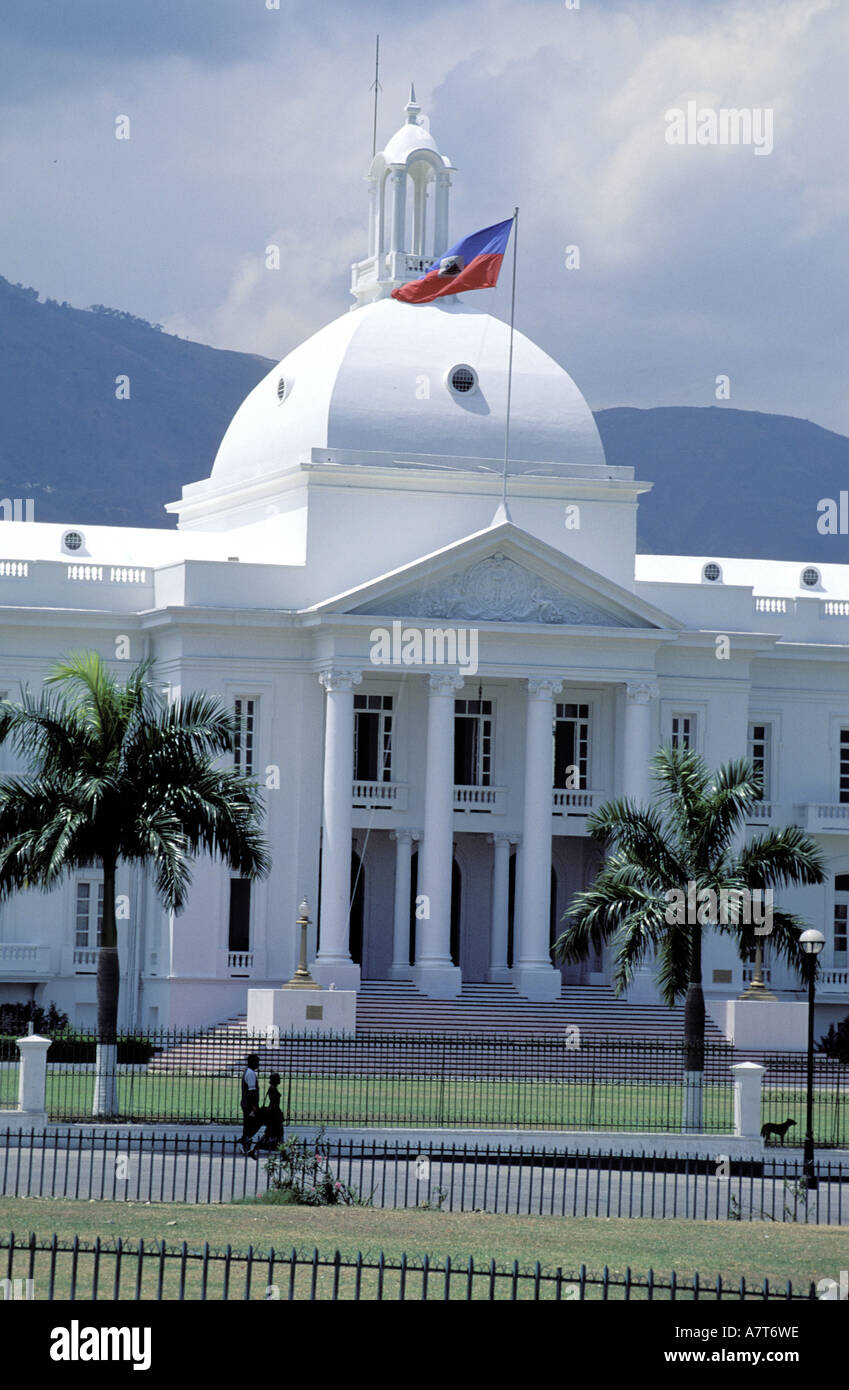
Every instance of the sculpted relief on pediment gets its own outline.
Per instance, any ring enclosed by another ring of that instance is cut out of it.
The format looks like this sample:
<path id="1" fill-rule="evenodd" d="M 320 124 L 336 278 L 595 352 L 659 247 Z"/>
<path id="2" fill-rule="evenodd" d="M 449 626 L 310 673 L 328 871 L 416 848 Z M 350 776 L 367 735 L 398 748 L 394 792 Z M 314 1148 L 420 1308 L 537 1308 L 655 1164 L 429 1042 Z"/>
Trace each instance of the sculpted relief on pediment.
<path id="1" fill-rule="evenodd" d="M 516 622 L 535 622 L 579 626 L 630 626 L 624 619 L 546 583 L 536 574 L 503 554 L 494 554 L 465 569 L 438 580 L 423 582 L 415 591 L 374 601 L 357 611 L 379 613 L 388 616 Z"/>

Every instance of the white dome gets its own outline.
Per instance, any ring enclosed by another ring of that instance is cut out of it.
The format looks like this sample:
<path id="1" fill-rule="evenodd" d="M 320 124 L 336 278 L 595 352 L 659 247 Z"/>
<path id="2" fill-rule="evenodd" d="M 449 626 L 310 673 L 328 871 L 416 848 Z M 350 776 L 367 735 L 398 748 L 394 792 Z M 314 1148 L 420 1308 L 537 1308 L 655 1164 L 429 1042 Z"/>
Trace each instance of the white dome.
<path id="1" fill-rule="evenodd" d="M 404 123 L 390 139 L 382 153 L 387 164 L 404 164 L 412 151 L 425 149 L 439 154 L 438 148 L 428 129 L 418 124 Z"/>
<path id="2" fill-rule="evenodd" d="M 288 354 L 253 390 L 236 413 L 219 448 L 212 475 L 221 484 L 261 477 L 310 460 L 313 449 L 336 450 L 336 461 L 387 465 L 411 460 L 442 467 L 500 470 L 503 458 L 509 333 L 509 325 L 454 298 L 413 306 L 388 297 L 342 315 Z M 510 442 L 510 472 L 557 473 L 565 466 L 605 464 L 603 448 L 591 411 L 569 375 L 527 337 L 515 332 Z M 448 378 L 456 366 L 472 367 L 473 389 L 463 392 L 452 389 Z"/>

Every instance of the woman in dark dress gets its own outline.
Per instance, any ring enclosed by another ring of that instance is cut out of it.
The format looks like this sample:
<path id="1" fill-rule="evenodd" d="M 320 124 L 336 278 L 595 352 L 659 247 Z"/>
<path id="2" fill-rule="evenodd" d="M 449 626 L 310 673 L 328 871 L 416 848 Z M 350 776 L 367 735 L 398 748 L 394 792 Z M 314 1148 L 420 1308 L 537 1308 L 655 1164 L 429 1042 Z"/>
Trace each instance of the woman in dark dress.
<path id="1" fill-rule="evenodd" d="M 270 1074 L 266 1099 L 268 1104 L 260 1108 L 256 1118 L 256 1129 L 261 1129 L 264 1125 L 264 1131 L 256 1140 L 253 1147 L 246 1150 L 248 1156 L 256 1159 L 258 1149 L 273 1150 L 283 1137 L 284 1119 L 281 1106 L 280 1083 L 280 1075 L 275 1072 Z"/>
<path id="2" fill-rule="evenodd" d="M 265 1125 L 264 1146 L 273 1147 L 283 1138 L 284 1119 L 282 1114 L 280 1086 L 280 1075 L 274 1071 L 269 1077 L 269 1084 L 267 1092 L 267 1106 L 263 1108 L 262 1113 Z"/>

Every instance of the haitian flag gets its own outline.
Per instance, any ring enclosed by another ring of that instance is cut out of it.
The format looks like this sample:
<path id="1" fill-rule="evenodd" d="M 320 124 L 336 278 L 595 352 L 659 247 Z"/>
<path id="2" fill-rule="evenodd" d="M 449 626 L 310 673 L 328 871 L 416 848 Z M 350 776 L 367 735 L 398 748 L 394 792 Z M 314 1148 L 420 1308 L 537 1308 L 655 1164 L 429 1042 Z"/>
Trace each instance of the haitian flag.
<path id="1" fill-rule="evenodd" d="M 439 258 L 437 263 L 421 277 L 394 290 L 391 297 L 408 303 L 427 303 L 440 296 L 456 294 L 469 290 L 495 286 L 514 221 L 513 217 L 476 232 L 458 242 Z"/>

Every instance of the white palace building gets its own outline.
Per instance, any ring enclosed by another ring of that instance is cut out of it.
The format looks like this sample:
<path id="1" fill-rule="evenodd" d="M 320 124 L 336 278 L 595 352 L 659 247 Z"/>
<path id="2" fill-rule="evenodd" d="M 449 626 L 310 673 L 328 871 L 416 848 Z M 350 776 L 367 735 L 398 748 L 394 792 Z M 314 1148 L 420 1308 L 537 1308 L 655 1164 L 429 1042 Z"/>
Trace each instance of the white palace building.
<path id="1" fill-rule="evenodd" d="M 203 688 L 232 706 L 241 727 L 235 762 L 261 785 L 274 864 L 269 879 L 251 886 L 209 859 L 198 862 L 188 909 L 169 918 L 141 872 L 119 876 L 122 1024 L 143 1027 L 210 1025 L 244 1011 L 247 988 L 282 984 L 297 965 L 296 913 L 304 895 L 311 905 L 310 968 L 323 985 L 359 989 L 361 981 L 404 981 L 417 997 L 448 1000 L 475 984 L 498 985 L 511 1000 L 556 1001 L 562 988 L 610 983 L 606 953 L 579 966 L 554 968 L 549 951 L 572 893 L 589 883 L 600 860 L 586 829 L 589 811 L 614 796 L 650 797 L 649 759 L 660 743 L 698 748 L 712 766 L 747 753 L 762 771 L 765 789 L 751 828 L 797 822 L 816 838 L 828 863 L 827 883 L 780 897 L 826 934 L 818 1028 L 849 1013 L 849 567 L 636 553 L 636 507 L 651 483 L 607 463 L 591 410 L 567 371 L 518 331 L 514 341 L 508 511 L 501 505 L 509 328 L 465 295 L 414 305 L 391 299 L 392 289 L 421 275 L 447 245 L 452 164 L 440 153 L 411 96 L 404 123 L 371 165 L 368 253 L 351 274 L 355 305 L 286 356 L 245 399 L 224 436 L 208 479 L 184 486 L 175 530 L 0 522 L 1 691 L 15 699 L 23 682 L 35 688 L 61 654 L 96 648 L 118 673 L 149 653 L 172 694 Z M 93 1025 L 101 879 L 92 868 L 49 896 L 26 892 L 0 908 L 0 999 L 54 1000 L 78 1025 Z M 727 940 L 707 939 L 704 965 L 708 1001 L 735 998 L 751 976 Z M 781 1000 L 803 1000 L 800 981 L 768 957 L 767 982 Z M 658 1001 L 648 970 L 636 979 L 631 999 Z M 0 769 L 15 771 L 9 751 L 0 748 Z"/>

